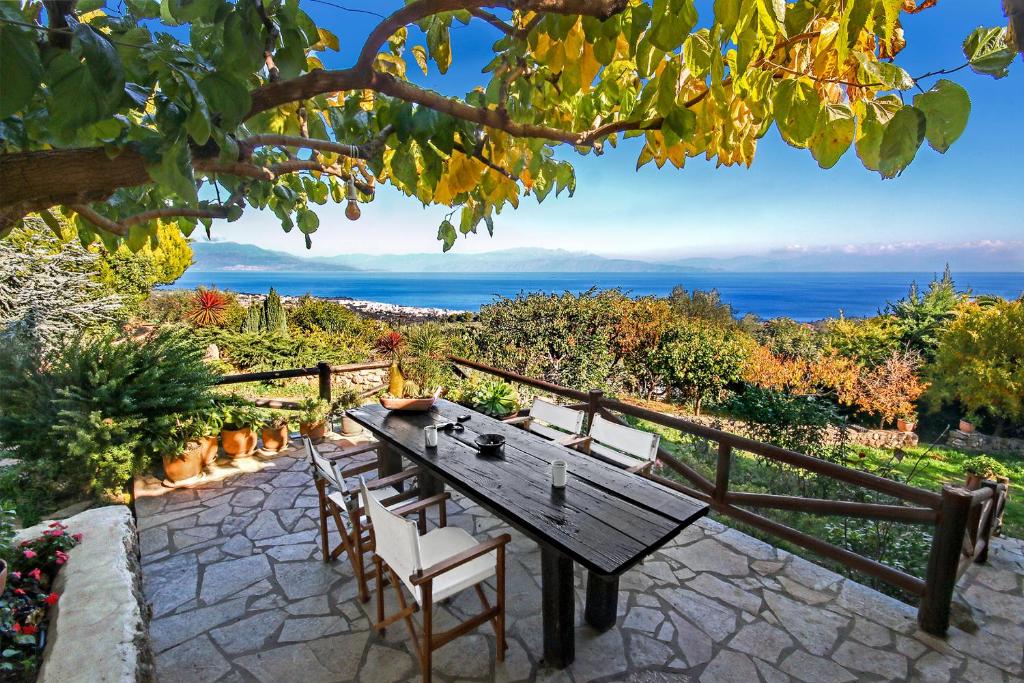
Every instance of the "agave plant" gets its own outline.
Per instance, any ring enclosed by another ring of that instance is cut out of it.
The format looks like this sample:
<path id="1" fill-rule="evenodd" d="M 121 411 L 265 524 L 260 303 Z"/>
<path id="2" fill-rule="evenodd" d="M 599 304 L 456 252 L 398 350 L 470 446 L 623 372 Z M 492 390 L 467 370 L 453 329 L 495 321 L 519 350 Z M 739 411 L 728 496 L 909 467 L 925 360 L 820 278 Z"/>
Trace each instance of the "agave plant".
<path id="1" fill-rule="evenodd" d="M 405 347 L 405 341 L 403 337 L 399 332 L 392 330 L 379 338 L 375 345 L 376 351 L 390 360 L 395 361 L 399 360 Z"/>
<path id="2" fill-rule="evenodd" d="M 186 319 L 199 327 L 218 325 L 223 322 L 228 300 L 222 293 L 215 290 L 198 289 L 194 294 L 190 308 L 185 315 Z"/>

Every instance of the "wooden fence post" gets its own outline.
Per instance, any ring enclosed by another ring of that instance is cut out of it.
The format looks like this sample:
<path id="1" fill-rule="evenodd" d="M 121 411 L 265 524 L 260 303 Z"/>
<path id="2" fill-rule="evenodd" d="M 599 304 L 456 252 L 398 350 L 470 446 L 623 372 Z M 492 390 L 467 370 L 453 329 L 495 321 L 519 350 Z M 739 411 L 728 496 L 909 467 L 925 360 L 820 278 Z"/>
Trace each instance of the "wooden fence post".
<path id="1" fill-rule="evenodd" d="M 320 398 L 330 403 L 332 399 L 331 392 L 331 367 L 329 363 L 320 361 L 317 365 L 319 384 L 319 394 Z"/>
<path id="2" fill-rule="evenodd" d="M 972 500 L 971 492 L 961 487 L 945 485 L 942 491 L 942 498 L 939 509 L 939 515 L 934 534 L 925 577 L 925 587 L 919 604 L 918 621 L 923 630 L 934 635 L 944 635 L 949 625 L 951 602 L 956 582 Z"/>
<path id="3" fill-rule="evenodd" d="M 724 503 L 728 492 L 731 463 L 731 458 L 732 448 L 728 443 L 719 442 L 718 449 L 718 455 L 715 480 L 715 486 L 712 497 L 715 503 Z"/>
<path id="4" fill-rule="evenodd" d="M 603 390 L 591 389 L 588 393 L 588 400 L 586 412 L 587 418 L 587 427 L 588 431 L 592 427 L 595 415 L 599 412 L 601 401 L 603 397 Z"/>
<path id="5" fill-rule="evenodd" d="M 982 488 L 987 488 L 992 490 L 992 497 L 990 507 L 988 514 L 982 521 L 978 536 L 978 541 L 983 543 L 982 551 L 977 554 L 975 561 L 979 563 L 985 563 L 987 560 L 992 533 L 996 525 L 996 518 L 999 510 L 1001 486 L 994 481 L 988 480 L 984 480 L 980 483 Z"/>

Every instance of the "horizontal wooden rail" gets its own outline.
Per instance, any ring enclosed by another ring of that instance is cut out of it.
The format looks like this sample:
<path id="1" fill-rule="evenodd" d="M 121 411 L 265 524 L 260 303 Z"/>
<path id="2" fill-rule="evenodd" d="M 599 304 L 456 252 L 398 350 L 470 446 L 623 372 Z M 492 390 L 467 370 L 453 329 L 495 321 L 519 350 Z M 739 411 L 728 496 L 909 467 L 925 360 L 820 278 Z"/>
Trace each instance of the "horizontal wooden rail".
<path id="1" fill-rule="evenodd" d="M 602 399 L 602 406 L 611 410 L 707 439 L 797 467 L 841 481 L 873 490 L 934 509 L 938 508 L 942 498 L 939 494 L 807 455 L 712 428 L 669 415 L 612 399 Z"/>
<path id="2" fill-rule="evenodd" d="M 931 508 L 913 507 L 810 498 L 795 496 L 739 492 L 730 492 L 724 497 L 727 503 L 737 505 L 812 513 L 904 522 L 915 524 L 934 524 L 937 520 L 937 512 Z"/>
<path id="3" fill-rule="evenodd" d="M 216 384 L 223 385 L 241 383 L 265 381 L 303 377 L 318 375 L 318 368 L 314 366 L 309 368 L 300 368 L 259 372 L 228 375 L 223 375 Z"/>
<path id="4" fill-rule="evenodd" d="M 375 361 L 350 364 L 336 365 L 331 365 L 330 370 L 332 374 L 339 374 L 369 370 L 390 368 L 390 361 Z"/>
<path id="5" fill-rule="evenodd" d="M 498 369 L 478 362 L 456 356 L 448 356 L 451 362 L 493 375 L 509 381 L 527 385 L 554 394 L 563 396 L 581 401 L 588 401 L 590 396 L 588 392 L 579 391 L 541 380 Z"/>
<path id="6" fill-rule="evenodd" d="M 894 568 L 822 540 L 760 515 L 726 503 L 718 503 L 709 498 L 705 501 L 711 504 L 713 510 L 731 517 L 838 562 L 844 565 L 902 588 L 915 595 L 921 595 L 924 591 L 924 581 Z M 681 492 L 691 495 L 689 488 L 671 480 L 653 474 L 652 479 Z"/>

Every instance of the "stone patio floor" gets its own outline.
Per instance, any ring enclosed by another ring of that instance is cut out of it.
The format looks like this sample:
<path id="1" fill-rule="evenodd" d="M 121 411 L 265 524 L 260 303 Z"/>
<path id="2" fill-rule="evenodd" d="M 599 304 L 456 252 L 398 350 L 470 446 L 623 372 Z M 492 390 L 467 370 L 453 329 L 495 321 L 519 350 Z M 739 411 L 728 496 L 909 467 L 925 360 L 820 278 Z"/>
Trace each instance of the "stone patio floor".
<path id="1" fill-rule="evenodd" d="M 958 589 L 958 623 L 944 640 L 927 635 L 916 628 L 915 609 L 804 560 L 705 518 L 621 578 L 619 622 L 603 635 L 582 624 L 583 574 L 577 570 L 577 657 L 565 671 L 546 668 L 542 663 L 538 546 L 461 496 L 453 494 L 448 520 L 481 538 L 507 531 L 514 536 L 507 562 L 509 651 L 505 663 L 494 663 L 494 632 L 486 625 L 435 652 L 433 672 L 438 681 L 574 681 L 827 682 L 895 680 L 996 682 L 1021 680 L 1024 648 L 1024 541 L 995 539 L 988 565 L 972 567 Z M 159 682 L 240 681 L 286 682 L 355 681 L 382 683 L 420 679 L 406 628 L 399 622 L 381 638 L 370 629 L 372 602 L 360 604 L 350 563 L 343 557 L 332 564 L 323 563 L 318 548 L 316 499 L 307 466 L 296 447 L 271 459 L 250 458 L 220 467 L 206 480 L 188 489 L 166 490 L 152 477 L 137 479 L 136 490 L 145 597 L 152 607 L 151 635 Z M 478 608 L 475 594 L 469 590 L 436 612 L 439 627 Z M 357 442 L 332 435 L 321 450 L 335 453 Z"/>

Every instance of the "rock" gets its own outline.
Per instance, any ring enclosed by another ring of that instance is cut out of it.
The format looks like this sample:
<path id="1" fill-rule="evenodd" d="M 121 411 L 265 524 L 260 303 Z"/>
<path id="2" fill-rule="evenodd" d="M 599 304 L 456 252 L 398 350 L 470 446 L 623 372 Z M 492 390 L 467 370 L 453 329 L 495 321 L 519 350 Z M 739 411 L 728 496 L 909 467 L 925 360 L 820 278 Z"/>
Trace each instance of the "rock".
<path id="1" fill-rule="evenodd" d="M 281 625 L 287 616 L 278 610 L 270 610 L 252 615 L 228 625 L 212 630 L 209 634 L 225 653 L 232 655 L 262 649 L 268 639 Z"/>
<path id="2" fill-rule="evenodd" d="M 161 671 L 160 683 L 192 683 L 196 681 L 215 681 L 230 671 L 232 666 L 217 650 L 208 637 L 204 635 L 184 643 L 160 655 L 157 660 Z M 92 678 L 96 681 L 109 679 Z"/>
<path id="3" fill-rule="evenodd" d="M 647 633 L 654 634 L 664 619 L 664 615 L 660 609 L 640 607 L 635 607 L 630 609 L 622 624 L 623 628 L 643 631 Z"/>
<path id="4" fill-rule="evenodd" d="M 907 678 L 908 664 L 906 657 L 896 652 L 873 648 L 851 641 L 845 641 L 838 647 L 832 657 L 837 662 L 847 668 L 868 673 L 873 673 L 883 678 L 896 679 Z"/>
<path id="5" fill-rule="evenodd" d="M 273 511 L 265 510 L 259 513 L 254 521 L 246 528 L 245 533 L 247 537 L 255 541 L 285 535 L 285 530 L 281 527 L 277 518 Z"/>
<path id="6" fill-rule="evenodd" d="M 629 659 L 634 669 L 642 669 L 662 666 L 674 658 L 673 650 L 667 645 L 655 639 L 639 633 L 631 633 L 627 635 L 628 641 L 628 653 Z"/>
<path id="7" fill-rule="evenodd" d="M 271 572 L 270 564 L 264 555 L 254 555 L 237 559 L 227 560 L 207 566 L 203 571 L 200 597 L 207 604 L 214 604 L 250 585 L 270 576 Z"/>
<path id="8" fill-rule="evenodd" d="M 217 605 L 191 610 L 154 620 L 150 626 L 150 635 L 153 649 L 157 654 L 189 640 L 208 630 L 237 618 L 245 613 L 245 599 L 235 599 Z"/>
<path id="9" fill-rule="evenodd" d="M 65 520 L 69 533 L 83 533 L 83 541 L 69 552 L 69 559 L 58 574 L 52 589 L 61 595 L 61 600 L 50 609 L 50 629 L 37 680 L 42 683 L 83 683 L 100 680 L 119 681 L 147 680 L 153 676 L 153 660 L 147 634 L 138 560 L 138 539 L 132 514 L 126 506 L 108 506 L 87 510 Z M 15 541 L 41 536 L 44 524 L 18 532 Z"/>
<path id="10" fill-rule="evenodd" d="M 801 650 L 797 650 L 790 654 L 780 665 L 781 670 L 806 683 L 821 683 L 825 681 L 832 683 L 844 683 L 857 680 L 855 676 L 839 665 L 823 657 L 811 655 Z"/>
<path id="11" fill-rule="evenodd" d="M 739 588 L 732 583 L 727 582 L 705 573 L 697 576 L 687 583 L 688 587 L 705 596 L 716 598 L 727 604 L 741 609 L 752 614 L 759 612 L 763 601 L 759 596 Z"/>
<path id="12" fill-rule="evenodd" d="M 681 548 L 673 548 L 663 553 L 677 560 L 693 571 L 698 573 L 706 571 L 729 576 L 745 576 L 749 571 L 746 557 L 734 552 L 715 540 L 711 539 L 704 539 L 692 545 Z"/>
<path id="13" fill-rule="evenodd" d="M 325 594 L 343 577 L 333 566 L 317 561 L 308 561 L 304 562 L 287 562 L 277 563 L 274 567 L 274 572 L 277 582 L 282 588 L 289 600 L 296 600 L 316 595 Z"/>
<path id="14" fill-rule="evenodd" d="M 750 658 L 743 654 L 726 650 L 722 650 L 705 668 L 699 679 L 700 683 L 737 683 L 741 681 L 759 681 L 757 670 Z"/>
<path id="15" fill-rule="evenodd" d="M 418 665 L 406 651 L 388 648 L 378 645 L 374 645 L 370 647 L 365 661 L 360 668 L 360 680 L 369 683 L 396 683 L 400 681 L 410 681 L 418 671 Z"/>
<path id="16" fill-rule="evenodd" d="M 793 640 L 785 631 L 761 621 L 744 626 L 728 644 L 730 648 L 756 657 L 771 663 L 776 663 L 782 651 L 793 645 Z"/>
<path id="17" fill-rule="evenodd" d="M 803 644 L 812 654 L 820 656 L 826 654 L 835 644 L 840 630 L 848 623 L 848 619 L 823 608 L 805 605 L 770 591 L 765 591 L 765 601 L 778 618 L 780 625 Z"/>
<path id="18" fill-rule="evenodd" d="M 316 616 L 312 617 L 293 618 L 286 621 L 277 642 L 304 642 L 318 639 L 325 636 L 337 634 L 348 630 L 348 625 L 344 618 L 336 616 Z"/>
<path id="19" fill-rule="evenodd" d="M 736 614 L 730 609 L 711 599 L 690 590 L 665 588 L 657 590 L 657 594 L 672 605 L 679 613 L 685 615 L 716 641 L 722 641 L 735 631 L 736 623 Z"/>

